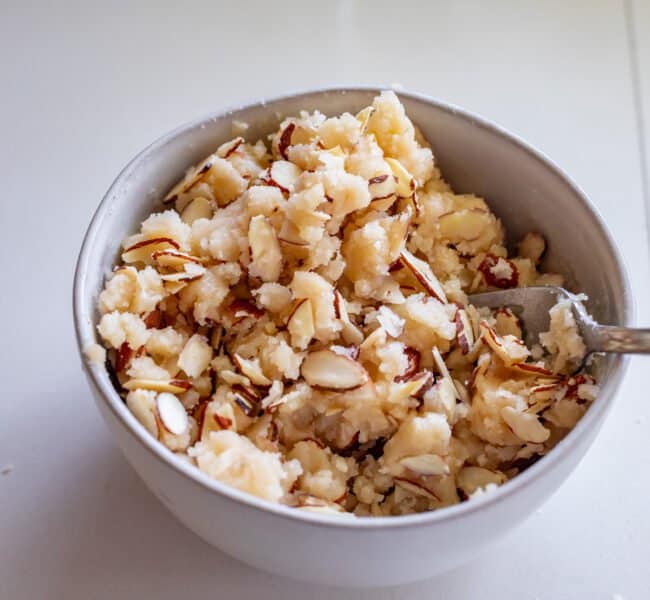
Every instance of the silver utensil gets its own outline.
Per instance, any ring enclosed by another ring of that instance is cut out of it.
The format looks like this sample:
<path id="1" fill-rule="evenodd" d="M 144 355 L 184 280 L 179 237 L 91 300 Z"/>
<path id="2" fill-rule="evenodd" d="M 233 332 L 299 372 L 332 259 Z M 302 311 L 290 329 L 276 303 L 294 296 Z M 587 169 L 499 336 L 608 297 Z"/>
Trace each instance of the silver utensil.
<path id="1" fill-rule="evenodd" d="M 526 343 L 530 345 L 537 342 L 539 333 L 549 330 L 549 310 L 560 300 L 568 299 L 571 303 L 575 319 L 587 350 L 587 354 L 598 352 L 650 354 L 650 329 L 629 328 L 599 324 L 588 314 L 580 299 L 563 288 L 552 286 L 536 286 L 495 291 L 469 295 L 469 303 L 479 307 L 483 306 L 491 308 L 508 307 L 521 319 L 525 331 Z"/>

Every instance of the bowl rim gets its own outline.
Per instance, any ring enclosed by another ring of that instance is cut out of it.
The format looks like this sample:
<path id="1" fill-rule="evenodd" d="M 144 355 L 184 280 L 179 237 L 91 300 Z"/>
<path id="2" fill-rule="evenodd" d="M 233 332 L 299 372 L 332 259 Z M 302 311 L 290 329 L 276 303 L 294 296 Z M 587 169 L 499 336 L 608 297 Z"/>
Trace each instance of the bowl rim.
<path id="1" fill-rule="evenodd" d="M 179 473 L 196 486 L 258 511 L 317 527 L 373 530 L 414 527 L 455 520 L 484 509 L 517 493 L 551 470 L 585 438 L 596 423 L 609 411 L 629 362 L 629 356 L 615 356 L 610 375 L 602 386 L 598 398 L 576 425 L 548 454 L 524 471 L 489 493 L 454 505 L 422 513 L 398 516 L 345 518 L 341 515 L 330 515 L 298 510 L 253 496 L 212 478 L 176 455 L 149 434 L 130 411 L 106 377 L 105 367 L 87 360 L 84 349 L 98 341 L 91 316 L 94 312 L 94 296 L 86 290 L 86 275 L 95 238 L 110 213 L 110 201 L 117 189 L 137 171 L 139 165 L 169 142 L 210 121 L 232 115 L 243 109 L 272 105 L 318 94 L 380 93 L 391 86 L 337 86 L 303 90 L 236 105 L 206 114 L 178 126 L 152 142 L 131 159 L 113 181 L 96 210 L 83 239 L 75 270 L 73 289 L 73 313 L 77 343 L 83 368 L 97 395 L 129 434 L 160 462 Z M 547 156 L 504 128 L 483 117 L 452 104 L 421 93 L 392 88 L 397 95 L 429 105 L 480 128 L 488 130 L 517 147 L 565 182 L 582 205 L 593 217 L 594 224 L 607 241 L 623 288 L 623 324 L 628 326 L 635 320 L 630 282 L 618 248 L 605 224 L 601 214 L 575 182 Z"/>

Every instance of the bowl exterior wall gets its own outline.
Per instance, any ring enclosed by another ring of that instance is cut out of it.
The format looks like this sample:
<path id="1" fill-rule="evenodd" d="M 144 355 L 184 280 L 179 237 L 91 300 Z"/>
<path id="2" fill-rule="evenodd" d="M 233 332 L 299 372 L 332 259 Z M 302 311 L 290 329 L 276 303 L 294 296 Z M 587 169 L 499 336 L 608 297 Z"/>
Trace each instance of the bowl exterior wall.
<path id="1" fill-rule="evenodd" d="M 602 393 L 576 428 L 549 456 L 497 491 L 498 501 L 470 501 L 465 508 L 415 521 L 405 520 L 403 526 L 335 526 L 265 510 L 210 487 L 174 466 L 170 451 L 151 443 L 151 438 L 129 412 L 113 388 L 103 367 L 83 362 L 99 410 L 125 456 L 150 489 L 175 516 L 208 543 L 260 569 L 311 582 L 344 586 L 373 586 L 397 584 L 433 576 L 469 560 L 524 519 L 559 487 L 583 456 L 599 430 L 610 407 L 627 361 L 613 356 L 602 362 L 601 377 L 608 379 Z M 566 274 L 571 286 L 590 295 L 590 309 L 603 323 L 630 323 L 629 288 L 617 252 L 594 210 L 560 171 L 513 137 L 475 117 L 423 97 L 400 95 L 411 118 L 433 144 L 438 165 L 457 191 L 483 194 L 515 240 L 530 229 L 542 232 L 550 242 L 546 266 Z M 95 340 L 96 299 L 119 251 L 120 241 L 157 207 L 163 194 L 185 170 L 230 137 L 232 119 L 249 122 L 248 139 L 253 140 L 275 128 L 282 117 L 306 109 L 327 108 L 327 114 L 358 110 L 370 103 L 377 90 L 363 90 L 314 92 L 253 106 L 205 119 L 173 131 L 144 151 L 120 174 L 95 215 L 82 248 L 75 280 L 75 319 L 80 350 Z"/>

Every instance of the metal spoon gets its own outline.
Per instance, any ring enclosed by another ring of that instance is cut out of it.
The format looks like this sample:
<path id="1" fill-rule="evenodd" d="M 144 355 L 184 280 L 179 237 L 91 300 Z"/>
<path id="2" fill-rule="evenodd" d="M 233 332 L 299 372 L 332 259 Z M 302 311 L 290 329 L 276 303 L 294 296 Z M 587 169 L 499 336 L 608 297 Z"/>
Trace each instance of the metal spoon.
<path id="1" fill-rule="evenodd" d="M 587 354 L 595 352 L 629 353 L 644 354 L 650 353 L 650 329 L 641 329 L 604 325 L 597 323 L 588 313 L 577 297 L 561 287 L 549 286 L 536 286 L 496 291 L 469 295 L 469 302 L 475 306 L 492 308 L 509 307 L 521 318 L 526 334 L 526 343 L 530 345 L 537 342 L 539 333 L 548 331 L 550 318 L 549 313 L 550 308 L 561 300 L 567 299 L 571 302 L 574 316 L 587 350 Z"/>

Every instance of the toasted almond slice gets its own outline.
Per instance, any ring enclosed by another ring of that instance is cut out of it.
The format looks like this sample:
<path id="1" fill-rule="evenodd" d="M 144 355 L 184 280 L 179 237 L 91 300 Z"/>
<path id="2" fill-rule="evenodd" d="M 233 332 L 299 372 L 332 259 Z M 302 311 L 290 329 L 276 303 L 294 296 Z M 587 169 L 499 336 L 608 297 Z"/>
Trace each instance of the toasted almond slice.
<path id="1" fill-rule="evenodd" d="M 234 320 L 240 320 L 248 317 L 256 319 L 260 319 L 264 316 L 265 312 L 247 299 L 236 299 L 228 306 L 227 310 L 228 316 Z"/>
<path id="2" fill-rule="evenodd" d="M 517 287 L 519 280 L 519 274 L 517 266 L 511 261 L 505 258 L 488 253 L 478 267 L 488 285 L 502 289 Z"/>
<path id="3" fill-rule="evenodd" d="M 365 134 L 369 120 L 375 109 L 371 106 L 368 106 L 360 111 L 355 117 L 360 123 L 361 134 Z"/>
<path id="4" fill-rule="evenodd" d="M 531 398 L 536 402 L 546 400 L 555 397 L 562 387 L 562 383 L 558 381 L 553 383 L 545 383 L 533 386 L 530 389 Z"/>
<path id="5" fill-rule="evenodd" d="M 435 345 L 432 349 L 433 358 L 439 373 L 444 377 L 448 377 L 451 381 L 452 378 L 449 371 L 439 350 Z"/>
<path id="6" fill-rule="evenodd" d="M 176 200 L 178 196 L 188 191 L 190 188 L 203 179 L 211 168 L 214 162 L 215 155 L 210 155 L 197 165 L 190 168 L 183 179 L 176 184 L 165 197 L 163 201 L 165 204 L 170 203 Z"/>
<path id="7" fill-rule="evenodd" d="M 233 392 L 237 393 L 247 398 L 250 402 L 255 403 L 261 402 L 262 398 L 262 395 L 259 390 L 248 383 L 240 382 L 232 385 Z"/>
<path id="8" fill-rule="evenodd" d="M 396 192 L 399 197 L 410 197 L 415 191 L 415 180 L 413 177 L 399 161 L 393 158 L 387 157 L 384 159 L 389 166 L 397 182 Z"/>
<path id="9" fill-rule="evenodd" d="M 193 263 L 199 265 L 202 263 L 201 259 L 180 251 L 173 249 L 166 249 L 153 252 L 151 256 L 154 262 L 161 266 L 173 268 L 183 268 L 186 263 Z"/>
<path id="10" fill-rule="evenodd" d="M 557 380 L 561 379 L 561 376 L 556 374 L 542 366 L 535 364 L 521 362 L 512 364 L 508 367 L 512 370 L 527 376 L 548 378 L 552 380 Z"/>
<path id="11" fill-rule="evenodd" d="M 404 248 L 400 254 L 400 260 L 405 267 L 407 267 L 427 293 L 437 299 L 445 305 L 447 302 L 447 298 L 443 287 L 433 273 L 430 266 L 424 261 L 416 257 Z"/>
<path id="12" fill-rule="evenodd" d="M 192 388 L 192 384 L 188 381 L 175 379 L 170 381 L 145 379 L 132 379 L 123 384 L 123 387 L 128 390 L 141 389 L 150 390 L 158 392 L 168 392 L 174 394 L 179 394 Z"/>
<path id="13" fill-rule="evenodd" d="M 234 410 L 231 404 L 226 403 L 219 406 L 212 411 L 211 419 L 217 427 L 219 429 L 232 429 L 236 430 L 236 419 Z M 205 439 L 210 431 L 218 430 L 210 423 L 206 423 L 202 432 L 201 439 Z"/>
<path id="14" fill-rule="evenodd" d="M 241 145 L 245 141 L 243 137 L 239 136 L 233 139 L 226 142 L 221 145 L 217 150 L 216 154 L 221 158 L 227 159 L 235 152 L 238 150 Z"/>
<path id="15" fill-rule="evenodd" d="M 286 402 L 286 398 L 283 394 L 284 390 L 284 385 L 280 380 L 275 380 L 269 389 L 267 395 L 262 399 L 261 404 L 262 408 L 272 412 L 285 402 Z"/>
<path id="16" fill-rule="evenodd" d="M 511 366 L 516 363 L 524 362 L 530 353 L 524 344 L 518 339 L 513 336 L 509 335 L 502 337 L 497 335 L 485 320 L 480 321 L 481 337 L 494 352 L 507 366 Z"/>
<path id="17" fill-rule="evenodd" d="M 401 460 L 400 459 L 400 464 L 415 473 L 426 476 L 431 475 L 449 475 L 449 467 L 441 456 L 434 454 L 425 454 L 423 455 L 407 457 Z"/>
<path id="18" fill-rule="evenodd" d="M 372 199 L 369 208 L 378 212 L 387 211 L 391 208 L 397 199 L 397 194 L 388 194 L 388 195 L 377 197 Z"/>
<path id="19" fill-rule="evenodd" d="M 203 197 L 197 197 L 190 202 L 182 211 L 180 216 L 182 221 L 190 225 L 195 221 L 201 218 L 211 219 L 213 215 L 213 210 L 211 202 L 207 199 Z"/>
<path id="20" fill-rule="evenodd" d="M 171 249 L 179 250 L 179 245 L 175 240 L 165 237 L 159 237 L 141 241 L 125 249 L 121 257 L 124 263 L 128 263 L 143 262 L 147 264 L 151 262 L 153 253 Z"/>
<path id="21" fill-rule="evenodd" d="M 297 125 L 293 122 L 290 122 L 284 129 L 281 134 L 278 143 L 278 152 L 282 157 L 284 159 L 288 161 L 287 150 L 292 144 L 292 135 Z"/>
<path id="22" fill-rule="evenodd" d="M 486 210 L 479 208 L 472 208 L 446 213 L 439 217 L 438 225 L 440 234 L 442 238 L 453 242 L 468 241 L 473 241 L 479 238 L 484 230 L 490 225 L 490 214 Z"/>
<path id="23" fill-rule="evenodd" d="M 258 358 L 250 359 L 245 359 L 235 352 L 232 356 L 232 360 L 241 373 L 249 379 L 253 385 L 266 386 L 270 386 L 273 382 L 265 376 L 261 368 Z"/>
<path id="24" fill-rule="evenodd" d="M 287 322 L 287 328 L 291 336 L 291 341 L 293 346 L 301 350 L 306 349 L 315 334 L 315 326 L 314 322 L 312 304 L 309 299 L 300 299 L 290 315 Z"/>
<path id="25" fill-rule="evenodd" d="M 433 406 L 436 410 L 442 409 L 448 417 L 453 415 L 459 394 L 453 380 L 449 377 L 439 377 L 433 386 L 433 394 L 425 396 L 425 402 L 431 402 Z"/>
<path id="26" fill-rule="evenodd" d="M 413 378 L 419 370 L 420 367 L 421 355 L 417 349 L 407 346 L 403 348 L 406 356 L 408 365 L 406 369 L 402 374 L 395 377 L 394 382 L 402 382 L 407 381 Z"/>
<path id="27" fill-rule="evenodd" d="M 175 295 L 188 285 L 190 281 L 187 280 L 183 281 L 165 281 L 163 282 L 165 290 L 171 295 Z"/>
<path id="28" fill-rule="evenodd" d="M 157 395 L 156 403 L 158 415 L 163 426 L 170 433 L 176 435 L 180 435 L 186 432 L 189 425 L 188 417 L 185 408 L 178 398 L 174 394 L 167 392 L 163 392 Z"/>
<path id="29" fill-rule="evenodd" d="M 188 282 L 196 280 L 203 276 L 205 272 L 205 268 L 201 265 L 191 262 L 186 262 L 183 266 L 183 271 L 182 271 L 160 275 L 160 278 L 165 282 Z"/>
<path id="30" fill-rule="evenodd" d="M 283 192 L 288 194 L 292 192 L 296 182 L 302 173 L 301 169 L 294 164 L 283 159 L 273 162 L 262 177 L 262 180 L 269 185 L 277 186 Z"/>
<path id="31" fill-rule="evenodd" d="M 453 385 L 456 393 L 456 397 L 462 402 L 468 405 L 471 401 L 467 387 L 463 383 L 456 379 L 453 379 Z"/>
<path id="32" fill-rule="evenodd" d="M 412 494 L 426 497 L 430 500 L 435 501 L 441 501 L 432 490 L 420 483 L 414 480 L 401 477 L 394 477 L 395 484 Z"/>
<path id="33" fill-rule="evenodd" d="M 536 443 L 543 443 L 550 437 L 550 430 L 546 429 L 540 422 L 538 417 L 535 413 L 517 411 L 512 406 L 506 406 L 501 409 L 501 415 L 503 419 L 516 436 L 525 441 Z"/>
<path id="34" fill-rule="evenodd" d="M 474 345 L 474 338 L 472 326 L 466 310 L 461 308 L 459 308 L 456 313 L 455 320 L 458 344 L 463 354 L 468 354 Z"/>
<path id="35" fill-rule="evenodd" d="M 234 386 L 232 387 L 234 401 L 244 414 L 249 417 L 253 417 L 258 416 L 260 409 L 260 401 L 255 399 L 250 395 L 248 390 L 242 386 Z"/>
<path id="36" fill-rule="evenodd" d="M 309 353 L 304 360 L 301 367 L 302 374 L 309 385 L 326 389 L 349 390 L 359 387 L 366 383 L 369 379 L 368 374 L 360 363 L 345 356 L 339 354 L 329 349 Z"/>
<path id="37" fill-rule="evenodd" d="M 420 398 L 424 393 L 433 383 L 433 375 L 427 371 L 423 371 L 408 379 L 397 382 L 391 387 L 390 398 L 392 402 L 398 403 L 411 397 Z"/>
<path id="38" fill-rule="evenodd" d="M 343 326 L 341 333 L 343 339 L 346 344 L 358 346 L 364 342 L 364 336 L 361 330 L 351 322 L 347 309 L 345 300 L 338 290 L 335 289 L 333 297 L 335 317 L 340 320 Z"/>
<path id="39" fill-rule="evenodd" d="M 377 311 L 377 320 L 379 323 L 391 337 L 398 338 L 403 332 L 405 321 L 389 308 L 383 304 Z"/>

